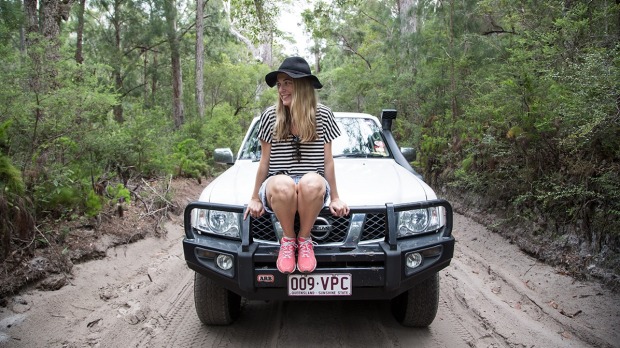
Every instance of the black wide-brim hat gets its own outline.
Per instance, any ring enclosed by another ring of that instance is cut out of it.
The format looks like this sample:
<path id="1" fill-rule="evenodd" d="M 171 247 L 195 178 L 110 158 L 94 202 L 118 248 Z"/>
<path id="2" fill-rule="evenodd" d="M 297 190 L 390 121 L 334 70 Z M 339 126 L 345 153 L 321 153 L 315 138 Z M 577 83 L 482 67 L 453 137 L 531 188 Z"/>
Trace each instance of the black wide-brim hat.
<path id="1" fill-rule="evenodd" d="M 265 80 L 269 87 L 275 86 L 277 82 L 277 77 L 279 73 L 284 73 L 294 79 L 303 78 L 309 78 L 312 84 L 315 89 L 321 89 L 322 85 L 316 76 L 312 75 L 310 68 L 308 64 L 304 58 L 298 57 L 287 57 L 280 66 L 278 70 L 269 73 L 265 76 Z"/>

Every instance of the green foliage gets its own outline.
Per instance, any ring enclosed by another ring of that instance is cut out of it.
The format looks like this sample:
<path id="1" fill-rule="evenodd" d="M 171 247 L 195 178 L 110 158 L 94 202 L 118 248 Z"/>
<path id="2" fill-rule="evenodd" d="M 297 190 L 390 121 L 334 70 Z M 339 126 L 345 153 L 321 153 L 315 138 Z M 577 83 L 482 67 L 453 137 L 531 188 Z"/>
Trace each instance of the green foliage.
<path id="1" fill-rule="evenodd" d="M 186 123 L 179 133 L 179 142 L 176 146 L 175 160 L 180 171 L 192 177 L 210 172 L 214 168 L 215 164 L 211 155 L 216 148 L 230 148 L 234 151 L 239 148 L 244 132 L 241 125 L 245 121 L 236 117 L 233 108 L 226 104 L 215 106 L 205 121 L 199 121 L 197 120 Z"/>
<path id="2" fill-rule="evenodd" d="M 130 192 L 122 183 L 118 183 L 117 185 L 113 186 L 108 186 L 107 189 L 107 193 L 110 198 L 111 196 L 111 201 L 114 202 L 124 202 L 128 204 L 130 204 L 131 201 Z"/>
<path id="3" fill-rule="evenodd" d="M 321 101 L 336 111 L 361 111 L 378 116 L 382 108 L 397 108 L 399 115 L 393 129 L 399 144 L 418 148 L 416 165 L 430 184 L 476 193 L 502 205 L 512 204 L 515 215 L 540 218 L 579 230 L 583 238 L 599 244 L 620 245 L 620 145 L 617 96 L 620 89 L 620 5 L 614 2 L 474 0 L 401 2 L 342 0 L 317 2 L 303 14 L 304 27 L 311 33 L 323 88 L 319 91 Z M 54 44 L 35 35 L 30 36 L 27 49 L 22 50 L 19 31 L 24 22 L 20 1 L 0 0 L 0 106 L 0 175 L 2 192 L 31 198 L 39 215 L 74 213 L 98 214 L 108 203 L 93 192 L 95 182 L 128 182 L 134 178 L 179 175 L 194 177 L 216 174 L 220 170 L 211 159 L 214 148 L 227 147 L 237 151 L 244 132 L 253 118 L 277 99 L 277 90 L 264 87 L 264 75 L 273 68 L 261 63 L 235 36 L 241 33 L 252 43 L 265 42 L 281 8 L 280 3 L 234 0 L 226 11 L 221 2 L 206 2 L 204 77 L 195 77 L 193 17 L 180 10 L 184 6 L 191 12 L 193 3 L 178 3 L 176 23 L 166 23 L 164 10 L 173 11 L 172 2 L 155 2 L 147 6 L 140 2 L 93 2 L 85 19 L 84 64 L 74 63 L 76 16 L 62 25 L 60 60 L 46 59 Z M 167 30 L 176 24 L 183 75 L 185 122 L 177 131 L 172 122 L 172 83 Z M 204 78 L 205 116 L 198 117 L 193 90 L 196 78 Z M 107 193 L 115 199 L 129 195 L 116 186 Z M 282 48 L 274 43 L 274 62 Z M 274 31 L 274 39 L 281 39 L 281 33 Z M 122 110 L 122 121 L 114 115 Z"/>
<path id="4" fill-rule="evenodd" d="M 231 8 L 231 15 L 234 19 L 234 24 L 239 28 L 243 28 L 244 33 L 250 37 L 255 42 L 259 42 L 261 34 L 266 27 L 275 27 L 275 23 L 279 12 L 278 2 L 266 1 L 238 0 L 233 0 L 230 2 Z"/>
<path id="5" fill-rule="evenodd" d="M 213 113 L 210 120 L 205 123 L 203 130 L 204 134 L 203 143 L 208 153 L 212 153 L 215 148 L 228 147 L 235 150 L 239 148 L 243 136 L 246 129 L 242 129 L 239 120 L 234 117 L 234 113 L 231 107 L 227 105 L 222 105 L 213 109 Z"/>
<path id="6" fill-rule="evenodd" d="M 12 248 L 11 243 L 12 236 L 18 236 L 23 240 L 27 240 L 33 232 L 33 218 L 31 214 L 31 205 L 28 198 L 24 197 L 25 187 L 21 176 L 21 172 L 14 166 L 10 157 L 6 154 L 7 150 L 7 146 L 8 131 L 11 121 L 0 123 L 0 261 L 4 261 L 10 254 Z"/>
<path id="7" fill-rule="evenodd" d="M 394 131 L 400 143 L 413 144 L 419 149 L 417 164 L 429 183 L 478 194 L 501 204 L 514 203 L 514 215 L 557 222 L 560 231 L 577 230 L 598 249 L 603 239 L 610 245 L 620 246 L 618 196 L 620 180 L 615 180 L 620 169 L 620 124 L 618 120 L 618 93 L 620 85 L 619 5 L 606 2 L 516 2 L 499 0 L 444 2 L 417 2 L 413 8 L 400 7 L 396 16 L 387 3 L 376 1 L 361 2 L 353 1 L 321 2 L 304 14 L 305 25 L 311 29 L 323 55 L 321 78 L 327 86 L 321 94 L 335 110 L 357 110 L 377 114 L 381 108 L 393 107 L 399 110 L 399 120 Z M 408 26 L 413 20 L 419 25 L 415 31 Z"/>
<path id="8" fill-rule="evenodd" d="M 205 76 L 204 87 L 205 91 L 211 91 L 205 96 L 206 112 L 206 116 L 207 120 L 217 113 L 214 109 L 228 104 L 232 109 L 228 111 L 231 117 L 236 117 L 242 120 L 250 121 L 253 115 L 261 111 L 265 105 L 261 103 L 257 103 L 258 91 L 257 86 L 264 83 L 264 76 L 271 70 L 264 65 L 255 62 L 247 63 L 241 62 L 231 57 L 223 54 L 217 57 L 217 61 L 205 67 Z M 276 96 L 268 92 L 272 96 L 267 104 L 273 104 Z"/>
<path id="9" fill-rule="evenodd" d="M 24 194 L 25 188 L 21 175 L 21 173 L 12 163 L 10 158 L 2 151 L 0 154 L 0 193 L 5 192 L 10 195 L 15 195 L 20 196 Z M 8 134 L 7 131 L 10 126 L 11 121 L 0 124 L 0 151 L 4 148 Z"/>
<path id="10" fill-rule="evenodd" d="M 9 157 L 5 156 L 4 154 L 0 154 L 0 191 L 6 191 L 11 194 L 20 195 L 24 193 L 25 187 L 21 177 L 21 172 L 16 168 L 12 164 Z"/>
<path id="11" fill-rule="evenodd" d="M 75 172 L 67 168 L 60 165 L 55 165 L 46 172 L 46 178 L 41 180 L 34 187 L 33 197 L 34 197 L 35 208 L 38 213 L 49 213 L 57 217 L 65 215 L 71 212 L 79 210 L 82 202 L 83 193 L 82 189 L 75 179 Z M 47 175 L 50 175 L 49 179 Z"/>
<path id="12" fill-rule="evenodd" d="M 0 0 L 0 45 L 10 45 L 11 41 L 15 39 L 18 32 L 23 22 L 22 2 L 13 0 Z"/>
<path id="13" fill-rule="evenodd" d="M 176 145 L 176 151 L 173 156 L 177 162 L 179 166 L 177 175 L 198 178 L 208 175 L 208 167 L 206 163 L 206 156 L 204 150 L 199 147 L 198 142 L 194 139 L 185 139 Z"/>
<path id="14" fill-rule="evenodd" d="M 102 211 L 103 207 L 103 198 L 95 193 L 94 190 L 90 190 L 87 195 L 85 203 L 84 202 L 85 208 L 85 214 L 89 217 L 93 217 L 98 215 Z"/>
<path id="15" fill-rule="evenodd" d="M 89 134 L 86 141 L 91 145 L 92 159 L 98 162 L 100 166 L 99 170 L 106 172 L 116 172 L 123 176 L 130 176 L 137 173 L 147 176 L 154 176 L 173 172 L 173 166 L 169 161 L 172 151 L 173 135 L 171 121 L 164 116 L 164 111 L 156 109 L 146 110 L 142 108 L 125 110 L 126 121 L 122 124 L 109 121 L 98 132 Z"/>

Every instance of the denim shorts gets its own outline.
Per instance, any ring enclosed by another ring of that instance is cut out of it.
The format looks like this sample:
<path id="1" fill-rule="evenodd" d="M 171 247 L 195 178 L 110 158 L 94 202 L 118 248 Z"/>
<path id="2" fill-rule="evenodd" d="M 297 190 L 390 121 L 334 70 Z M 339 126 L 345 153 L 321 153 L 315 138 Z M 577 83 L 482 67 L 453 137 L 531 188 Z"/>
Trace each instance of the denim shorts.
<path id="1" fill-rule="evenodd" d="M 272 214 L 273 212 L 268 204 L 266 196 L 266 187 L 267 183 L 271 177 L 268 177 L 262 184 L 259 190 L 259 197 L 264 207 L 265 211 Z M 326 189 L 324 197 L 324 207 L 329 205 L 330 197 L 330 186 L 327 180 L 323 177 L 325 184 Z M 294 180 L 295 184 L 298 184 L 303 175 L 289 175 Z"/>

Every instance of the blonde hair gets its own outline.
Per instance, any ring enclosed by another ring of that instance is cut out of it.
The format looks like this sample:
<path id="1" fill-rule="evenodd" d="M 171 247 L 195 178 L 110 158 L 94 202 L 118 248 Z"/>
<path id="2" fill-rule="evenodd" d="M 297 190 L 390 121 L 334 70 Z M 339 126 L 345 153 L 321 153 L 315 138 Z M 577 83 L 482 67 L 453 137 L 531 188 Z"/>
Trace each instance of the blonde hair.
<path id="1" fill-rule="evenodd" d="M 310 80 L 306 78 L 293 79 L 294 89 L 290 107 L 285 107 L 281 100 L 278 96 L 278 102 L 276 106 L 276 120 L 274 130 L 275 139 L 280 140 L 284 140 L 291 134 L 290 130 L 293 123 L 296 125 L 298 133 L 297 136 L 304 142 L 310 141 L 318 139 L 316 128 L 316 115 L 318 100 L 317 94 Z"/>

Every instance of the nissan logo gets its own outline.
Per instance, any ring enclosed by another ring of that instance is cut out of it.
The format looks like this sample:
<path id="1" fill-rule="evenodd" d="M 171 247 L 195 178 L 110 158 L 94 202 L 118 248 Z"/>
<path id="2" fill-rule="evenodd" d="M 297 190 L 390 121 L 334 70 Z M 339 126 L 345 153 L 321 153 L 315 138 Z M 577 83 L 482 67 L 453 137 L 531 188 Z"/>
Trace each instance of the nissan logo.
<path id="1" fill-rule="evenodd" d="M 332 230 L 332 226 L 329 221 L 325 218 L 321 217 L 317 217 L 311 231 L 312 238 L 318 240 L 323 240 L 327 238 L 331 232 Z"/>

